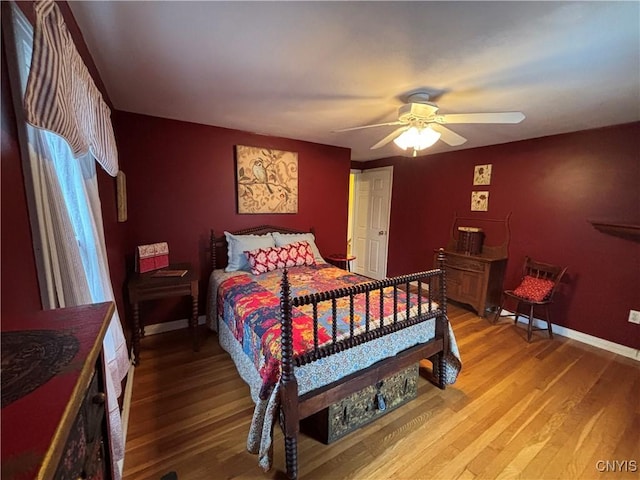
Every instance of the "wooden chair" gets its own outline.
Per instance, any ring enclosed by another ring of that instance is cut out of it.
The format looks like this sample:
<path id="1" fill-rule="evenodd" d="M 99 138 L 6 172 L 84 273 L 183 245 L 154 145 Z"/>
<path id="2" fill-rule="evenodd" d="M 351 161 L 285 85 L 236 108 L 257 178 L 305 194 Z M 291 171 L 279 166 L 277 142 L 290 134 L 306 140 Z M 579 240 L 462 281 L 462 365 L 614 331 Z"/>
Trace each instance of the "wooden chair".
<path id="1" fill-rule="evenodd" d="M 529 307 L 529 318 L 527 338 L 530 343 L 533 330 L 545 330 L 538 328 L 533 328 L 534 311 L 535 307 L 544 307 L 545 315 L 549 337 L 553 338 L 551 321 L 548 306 L 552 303 L 554 294 L 567 268 L 561 266 L 538 262 L 527 256 L 524 263 L 521 284 L 513 290 L 507 290 L 503 292 L 501 304 L 495 315 L 494 324 L 501 317 L 513 317 L 516 324 L 520 315 L 519 310 L 522 303 Z M 500 314 L 509 299 L 517 300 L 517 304 L 513 314 Z"/>

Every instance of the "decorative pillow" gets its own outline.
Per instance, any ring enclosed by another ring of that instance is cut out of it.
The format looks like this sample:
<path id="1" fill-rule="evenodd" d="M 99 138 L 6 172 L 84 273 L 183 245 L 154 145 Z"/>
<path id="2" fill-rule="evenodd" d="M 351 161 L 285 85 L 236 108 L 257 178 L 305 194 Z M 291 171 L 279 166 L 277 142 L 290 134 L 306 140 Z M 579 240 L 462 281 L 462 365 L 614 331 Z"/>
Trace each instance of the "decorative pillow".
<path id="1" fill-rule="evenodd" d="M 262 248 L 245 252 L 252 274 L 257 275 L 281 268 L 305 265 L 315 265 L 315 261 L 313 253 L 309 243 L 305 242 L 297 242 L 280 247 Z"/>
<path id="2" fill-rule="evenodd" d="M 315 236 L 311 233 L 293 234 L 289 234 L 277 232 L 273 232 L 272 235 L 275 242 L 275 247 L 281 247 L 292 243 L 304 241 L 308 242 L 313 252 L 314 258 L 315 256 L 316 263 L 325 263 L 325 262 L 318 249 L 315 243 Z"/>
<path id="3" fill-rule="evenodd" d="M 547 279 L 537 278 L 530 276 L 525 276 L 521 283 L 513 292 L 517 296 L 533 301 L 540 302 L 546 299 L 553 289 L 554 283 L 553 281 Z"/>
<path id="4" fill-rule="evenodd" d="M 260 248 L 265 248 L 274 247 L 275 243 L 271 234 L 259 235 L 234 235 L 226 231 L 224 232 L 228 245 L 228 264 L 224 271 L 231 272 L 240 270 L 247 271 L 252 271 L 244 252 L 254 250 Z"/>

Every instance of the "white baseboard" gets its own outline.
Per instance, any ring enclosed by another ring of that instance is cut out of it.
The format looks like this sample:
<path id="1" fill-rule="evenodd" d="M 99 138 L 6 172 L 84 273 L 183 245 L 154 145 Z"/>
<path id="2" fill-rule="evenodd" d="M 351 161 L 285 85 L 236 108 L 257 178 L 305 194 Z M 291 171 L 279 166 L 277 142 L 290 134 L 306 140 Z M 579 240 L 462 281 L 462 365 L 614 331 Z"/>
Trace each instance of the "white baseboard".
<path id="1" fill-rule="evenodd" d="M 145 336 L 158 334 L 180 329 L 188 328 L 189 324 L 188 318 L 167 322 L 157 324 L 145 325 Z M 202 325 L 206 323 L 206 315 L 202 315 L 198 317 L 198 325 Z"/>
<path id="2" fill-rule="evenodd" d="M 640 349 L 634 349 L 634 348 L 619 344 L 568 328 L 560 325 L 552 324 L 552 332 L 559 335 L 614 353 L 639 361 L 640 361 Z M 547 325 L 546 321 L 534 318 L 534 327 L 547 329 Z M 520 314 L 518 321 L 524 324 L 528 324 L 528 317 Z M 514 315 L 513 312 L 503 309 L 500 315 Z"/>
<path id="3" fill-rule="evenodd" d="M 121 414 L 121 418 L 123 439 L 123 446 L 126 446 L 129 419 L 133 390 L 133 382 L 135 369 L 135 365 L 131 362 L 127 375 L 127 379 L 123 399 L 123 406 Z M 122 476 L 124 462 L 124 458 L 117 463 L 120 471 L 120 475 Z M 132 352 L 130 358 L 134 357 Z"/>
<path id="4" fill-rule="evenodd" d="M 129 417 L 131 405 L 133 389 L 133 382 L 135 369 L 135 365 L 131 361 L 127 376 L 127 382 L 126 382 L 123 400 L 123 406 L 121 414 L 122 428 L 124 443 L 126 444 Z"/>

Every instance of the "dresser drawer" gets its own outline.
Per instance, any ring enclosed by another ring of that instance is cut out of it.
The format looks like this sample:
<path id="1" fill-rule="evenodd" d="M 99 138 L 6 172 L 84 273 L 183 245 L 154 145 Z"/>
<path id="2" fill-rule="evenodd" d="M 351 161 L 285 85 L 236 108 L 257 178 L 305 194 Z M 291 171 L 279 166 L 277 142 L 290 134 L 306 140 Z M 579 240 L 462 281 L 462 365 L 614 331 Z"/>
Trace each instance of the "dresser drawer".
<path id="1" fill-rule="evenodd" d="M 103 385 L 101 371 L 101 362 L 98 362 L 96 369 L 93 373 L 90 383 L 69 436 L 59 465 L 55 476 L 55 480 L 65 480 L 107 478 L 104 462 L 105 458 L 106 424 L 105 403 L 106 397 L 103 391 Z"/>
<path id="2" fill-rule="evenodd" d="M 59 464 L 54 477 L 57 480 L 68 480 L 73 479 L 86 478 L 84 468 L 86 461 L 88 450 L 87 440 L 86 436 L 87 424 L 85 413 L 83 408 L 81 408 L 70 432 Z"/>
<path id="3" fill-rule="evenodd" d="M 88 442 L 92 443 L 102 435 L 102 428 L 105 415 L 105 404 L 106 396 L 101 385 L 97 374 L 94 374 L 82 408 L 84 409 L 87 420 L 87 428 L 86 433 Z"/>
<path id="4" fill-rule="evenodd" d="M 445 266 L 454 269 L 465 270 L 479 272 L 484 272 L 488 267 L 487 263 L 469 258 L 458 257 L 448 256 L 445 261 Z"/>

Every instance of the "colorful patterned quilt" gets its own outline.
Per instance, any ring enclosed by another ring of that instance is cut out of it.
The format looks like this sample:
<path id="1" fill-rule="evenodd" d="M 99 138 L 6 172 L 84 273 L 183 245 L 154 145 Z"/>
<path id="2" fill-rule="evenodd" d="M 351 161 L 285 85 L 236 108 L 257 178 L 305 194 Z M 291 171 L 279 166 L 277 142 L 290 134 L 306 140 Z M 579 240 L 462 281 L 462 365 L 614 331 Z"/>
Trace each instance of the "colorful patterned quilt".
<path id="1" fill-rule="evenodd" d="M 248 275 L 234 276 L 222 282 L 218 290 L 218 313 L 241 345 L 244 352 L 253 362 L 263 381 L 260 397 L 266 398 L 280 377 L 280 336 L 281 332 L 280 313 L 280 294 L 282 270 L 275 270 L 258 276 Z M 314 293 L 347 287 L 370 280 L 364 277 L 324 264 L 309 266 L 293 267 L 288 270 L 292 298 Z M 309 306 L 293 308 L 293 340 L 294 356 L 313 349 L 313 307 Z M 333 328 L 332 301 L 317 303 L 319 346 L 333 342 Z M 350 328 L 350 301 L 348 296 L 337 300 L 336 342 L 352 335 Z M 354 335 L 366 330 L 366 301 L 364 293 L 354 296 Z M 394 322 L 394 288 L 390 287 L 383 290 L 383 324 Z M 370 329 L 376 328 L 380 321 L 380 289 L 369 293 Z M 403 290 L 398 289 L 396 322 L 406 318 L 407 296 Z M 409 314 L 414 315 L 417 311 L 417 295 L 409 294 Z M 427 311 L 427 302 L 423 300 L 422 310 Z"/>

